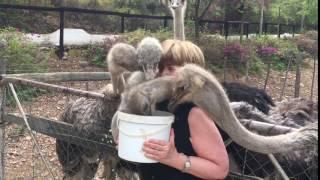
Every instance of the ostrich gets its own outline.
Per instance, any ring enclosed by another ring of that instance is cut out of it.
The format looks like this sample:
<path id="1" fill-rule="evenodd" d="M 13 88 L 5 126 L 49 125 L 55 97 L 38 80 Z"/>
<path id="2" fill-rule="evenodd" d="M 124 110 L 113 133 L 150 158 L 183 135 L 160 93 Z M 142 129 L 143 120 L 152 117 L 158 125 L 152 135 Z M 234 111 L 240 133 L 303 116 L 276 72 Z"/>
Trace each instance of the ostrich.
<path id="1" fill-rule="evenodd" d="M 317 128 L 317 123 L 313 123 L 296 131 L 285 135 L 271 136 L 272 137 L 258 135 L 249 131 L 242 125 L 230 106 L 229 100 L 221 85 L 212 74 L 201 67 L 193 64 L 188 64 L 179 69 L 178 69 L 175 76 L 161 77 L 138 85 L 126 91 L 122 95 L 122 100 L 119 109 L 120 111 L 133 114 L 144 115 L 149 115 L 150 111 L 147 107 L 152 107 L 157 103 L 170 98 L 168 109 L 172 111 L 180 104 L 187 102 L 191 102 L 198 106 L 206 112 L 211 119 L 213 119 L 218 126 L 227 132 L 234 141 L 243 146 L 255 151 L 266 154 L 273 153 L 287 152 L 291 150 L 295 150 L 301 148 L 302 143 L 305 147 L 312 147 L 317 144 L 318 137 Z M 280 142 L 284 146 L 278 146 Z"/>
<path id="2" fill-rule="evenodd" d="M 274 103 L 272 99 L 264 90 L 249 86 L 241 83 L 231 82 L 222 82 L 223 87 L 225 90 L 231 102 L 239 102 L 243 101 L 248 103 L 252 105 L 267 115 L 270 109 L 270 106 L 274 106 Z M 171 12 L 173 17 L 174 33 L 174 39 L 185 41 L 184 24 L 184 20 L 185 14 L 187 7 L 187 0 L 170 0 L 169 8 Z"/>
<path id="3" fill-rule="evenodd" d="M 315 102 L 301 98 L 292 98 L 280 102 L 276 102 L 275 107 L 271 108 L 267 117 L 273 120 L 275 124 L 288 126 L 294 128 L 299 128 L 313 123 L 318 122 L 318 102 Z M 318 164 L 318 149 L 308 148 L 298 150 L 285 153 L 279 153 L 274 155 L 289 177 L 295 179 L 316 179 L 318 168 L 315 164 Z M 266 179 L 279 179 L 277 174 L 274 167 L 271 163 L 267 163 L 270 159 L 265 155 L 248 150 L 248 151 L 235 143 L 231 143 L 227 148 L 228 152 L 232 155 L 234 160 L 241 166 L 243 166 L 243 173 L 263 177 Z M 269 135 L 271 134 L 259 132 L 259 134 Z M 225 133 L 223 136 L 227 136 Z M 244 157 L 248 157 L 245 160 Z"/>
<path id="4" fill-rule="evenodd" d="M 227 95 L 231 102 L 239 102 L 243 101 L 249 103 L 262 112 L 267 115 L 269 112 L 271 119 L 279 120 L 278 121 L 279 124 L 287 125 L 291 127 L 302 127 L 299 125 L 304 125 L 314 121 L 315 118 L 309 119 L 311 115 L 308 113 L 310 109 L 310 102 L 303 102 L 296 100 L 291 100 L 287 103 L 283 103 L 283 102 L 275 104 L 271 98 L 264 90 L 253 87 L 251 87 L 241 83 L 231 82 L 221 82 L 222 85 L 227 94 Z M 178 0 L 171 0 L 169 7 L 172 13 L 174 22 L 174 38 L 180 40 L 185 40 L 184 33 L 183 24 L 185 12 L 181 11 L 186 9 L 186 1 Z M 312 157 L 317 156 L 303 151 L 295 151 L 291 153 L 282 154 L 282 153 L 275 155 L 282 163 L 285 161 L 289 161 L 289 163 L 297 165 L 297 162 L 301 162 L 306 165 L 310 159 L 315 159 Z M 232 143 L 228 148 L 228 152 L 232 152 L 234 155 L 238 155 L 240 146 L 234 143 Z M 224 140 L 229 138 L 223 131 L 219 131 L 224 135 Z M 257 166 L 255 161 L 252 168 Z M 238 158 L 242 161 L 243 156 Z M 269 160 L 266 156 L 264 160 Z M 180 5 L 180 9 L 176 7 Z M 314 114 L 318 112 L 314 110 Z M 295 172 L 299 172 L 298 170 L 294 170 Z M 317 117 L 313 114 L 312 117 Z M 259 154 L 260 156 L 264 156 Z M 301 173 L 301 166 L 300 171 Z"/>
<path id="5" fill-rule="evenodd" d="M 272 99 L 264 90 L 249 86 L 241 83 L 233 82 L 223 82 L 221 83 L 227 94 L 231 102 L 239 102 L 244 101 L 252 105 L 265 114 L 269 114 L 268 113 L 270 109 L 270 106 L 275 106 L 275 105 Z"/>
<path id="6" fill-rule="evenodd" d="M 105 134 L 109 131 L 112 118 L 117 110 L 120 100 L 119 96 L 115 96 L 114 88 L 111 84 L 107 84 L 100 92 L 105 95 L 105 99 L 94 99 L 80 98 L 66 107 L 60 117 L 60 121 L 72 124 L 75 130 L 87 135 L 89 137 L 96 134 Z M 92 179 L 95 175 L 100 161 L 103 161 L 103 176 L 110 178 L 111 176 L 111 169 L 116 168 L 119 161 L 117 155 L 105 153 L 90 149 L 58 139 L 56 141 L 56 152 L 64 174 L 64 179 L 68 179 L 73 180 L 77 179 L 86 180 Z M 116 67 L 118 71 L 113 71 L 112 77 L 115 77 L 112 82 L 119 82 L 120 77 L 123 79 L 121 72 L 139 70 L 143 71 L 143 79 L 135 80 L 135 83 L 140 83 L 143 81 L 154 77 L 157 72 L 157 68 L 156 68 L 162 54 L 162 50 L 159 41 L 154 38 L 146 37 L 139 44 L 136 51 L 126 44 L 115 45 L 109 52 L 108 57 L 108 63 L 111 62 L 113 67 Z M 125 179 L 134 179 L 133 172 L 128 172 L 128 176 L 122 177 Z M 135 69 L 125 65 L 131 65 L 134 64 L 138 64 Z M 125 87 L 125 84 L 120 84 L 120 86 Z M 119 83 L 123 83 L 121 79 Z M 116 89 L 118 90 L 119 85 Z"/>
<path id="7" fill-rule="evenodd" d="M 139 43 L 137 49 L 130 45 L 125 43 L 118 43 L 113 46 L 110 50 L 107 57 L 108 69 L 111 74 L 111 78 L 113 86 L 113 90 L 116 95 L 120 95 L 123 91 L 125 87 L 126 82 L 124 76 L 124 72 L 129 72 L 136 71 L 143 72 L 143 76 L 140 75 L 138 79 L 130 78 L 134 81 L 132 85 L 143 81 L 152 79 L 156 76 L 158 69 L 158 64 L 162 54 L 162 48 L 160 42 L 155 38 L 150 37 L 146 37 Z M 136 78 L 139 76 L 134 76 Z"/>
<path id="8" fill-rule="evenodd" d="M 172 14 L 174 22 L 173 24 L 174 26 L 174 39 L 183 40 L 183 41 L 185 40 L 184 23 L 185 14 L 187 7 L 187 0 L 170 0 L 170 3 L 169 8 Z"/>
<path id="9" fill-rule="evenodd" d="M 116 43 L 110 50 L 107 56 L 108 71 L 109 71 L 111 75 L 111 79 L 113 86 L 113 90 L 114 94 L 119 95 L 121 94 L 124 88 L 125 81 L 123 73 L 127 71 L 134 71 L 138 69 L 138 62 L 137 64 L 138 56 L 136 50 L 133 46 L 125 43 Z"/>
<path id="10" fill-rule="evenodd" d="M 143 107 L 148 106 L 153 106 L 155 103 L 160 102 L 164 99 L 170 98 L 169 109 L 174 109 L 176 105 L 185 102 L 193 102 L 207 112 L 209 116 L 214 116 L 215 122 L 233 138 L 239 144 L 252 150 L 263 153 L 278 153 L 299 151 L 301 152 L 312 151 L 310 158 L 312 154 L 317 155 L 317 144 L 318 140 L 317 125 L 313 120 L 305 127 L 284 135 L 266 136 L 258 135 L 247 130 L 240 123 L 237 116 L 236 118 L 229 106 L 229 101 L 216 79 L 209 73 L 203 69 L 194 65 L 186 65 L 181 69 L 179 69 L 176 77 L 162 77 L 136 86 L 123 93 L 123 99 L 118 110 L 129 113 L 140 114 L 150 113 Z M 291 104 L 283 106 L 287 109 L 292 109 L 296 112 L 299 108 L 303 114 L 310 112 L 318 106 L 306 106 L 302 104 L 293 108 Z M 150 88 L 155 90 L 150 92 Z M 297 104 L 297 102 L 293 102 L 293 104 Z M 278 146 L 280 142 L 282 146 Z M 295 115 L 300 116 L 300 113 Z"/>

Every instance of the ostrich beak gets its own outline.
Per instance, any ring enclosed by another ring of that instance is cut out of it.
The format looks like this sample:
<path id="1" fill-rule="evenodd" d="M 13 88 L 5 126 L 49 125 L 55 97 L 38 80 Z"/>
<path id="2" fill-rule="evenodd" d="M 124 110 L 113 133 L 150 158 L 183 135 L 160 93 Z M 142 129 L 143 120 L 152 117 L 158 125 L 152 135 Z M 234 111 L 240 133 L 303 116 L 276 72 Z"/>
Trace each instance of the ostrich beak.
<path id="1" fill-rule="evenodd" d="M 170 6 L 170 7 L 175 10 L 176 9 L 180 8 L 182 6 L 175 4 L 173 5 Z"/>
<path id="2" fill-rule="evenodd" d="M 177 91 L 175 95 L 172 97 L 171 98 L 169 101 L 168 105 L 168 109 L 170 112 L 174 112 L 174 111 L 178 105 L 183 103 L 184 102 L 185 102 L 188 97 L 186 97 L 190 94 L 186 91 L 180 92 Z"/>
<path id="3" fill-rule="evenodd" d="M 145 76 L 146 80 L 151 80 L 155 78 L 157 73 L 157 72 L 152 69 L 147 69 L 145 72 Z"/>
<path id="4" fill-rule="evenodd" d="M 151 80 L 155 78 L 158 72 L 158 64 L 146 64 L 148 65 L 143 65 L 142 68 L 145 75 L 145 79 L 147 80 Z"/>

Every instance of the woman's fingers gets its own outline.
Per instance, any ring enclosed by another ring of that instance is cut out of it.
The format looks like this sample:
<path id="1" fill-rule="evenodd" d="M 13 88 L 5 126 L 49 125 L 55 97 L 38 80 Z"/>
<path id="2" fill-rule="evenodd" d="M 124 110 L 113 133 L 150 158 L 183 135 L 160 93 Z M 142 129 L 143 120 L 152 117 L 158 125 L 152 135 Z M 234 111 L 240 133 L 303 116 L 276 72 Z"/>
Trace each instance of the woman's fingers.
<path id="1" fill-rule="evenodd" d="M 168 142 L 167 142 L 163 140 L 162 140 L 151 139 L 145 142 L 149 143 L 158 144 L 163 146 L 167 145 Z"/>
<path id="2" fill-rule="evenodd" d="M 146 147 L 144 147 L 143 150 L 144 152 L 150 154 L 159 156 L 160 154 L 161 156 L 161 151 L 154 149 Z"/>
<path id="3" fill-rule="evenodd" d="M 162 151 L 166 150 L 166 146 L 165 148 L 166 144 L 164 143 L 159 143 L 147 142 L 143 145 L 146 147 L 148 147 L 155 150 Z"/>

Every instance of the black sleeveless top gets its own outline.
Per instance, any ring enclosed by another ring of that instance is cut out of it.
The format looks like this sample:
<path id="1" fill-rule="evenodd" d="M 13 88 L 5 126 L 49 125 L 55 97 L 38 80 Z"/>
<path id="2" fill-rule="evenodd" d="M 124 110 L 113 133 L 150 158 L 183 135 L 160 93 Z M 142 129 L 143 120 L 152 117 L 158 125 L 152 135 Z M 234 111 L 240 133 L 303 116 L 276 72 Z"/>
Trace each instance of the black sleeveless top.
<path id="1" fill-rule="evenodd" d="M 189 156 L 196 156 L 195 152 L 190 141 L 190 133 L 188 121 L 188 116 L 190 111 L 195 105 L 191 103 L 186 103 L 178 106 L 174 113 L 175 117 L 174 123 L 172 125 L 175 135 L 175 144 L 176 148 L 179 153 L 183 153 Z M 150 164 L 142 163 L 138 165 L 139 169 L 139 173 L 142 180 L 195 180 L 200 179 L 190 174 L 181 172 L 182 171 L 159 163 Z M 157 109 L 164 111 L 167 111 L 167 101 L 158 104 Z"/>

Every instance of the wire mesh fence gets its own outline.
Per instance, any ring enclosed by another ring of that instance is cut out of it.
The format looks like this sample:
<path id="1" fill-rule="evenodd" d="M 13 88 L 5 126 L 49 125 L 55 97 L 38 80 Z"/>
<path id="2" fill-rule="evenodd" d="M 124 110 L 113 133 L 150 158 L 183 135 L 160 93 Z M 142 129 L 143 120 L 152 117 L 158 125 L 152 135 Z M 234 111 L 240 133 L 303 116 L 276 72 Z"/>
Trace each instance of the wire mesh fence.
<path id="1" fill-rule="evenodd" d="M 43 160 L 42 160 L 38 150 L 25 125 L 20 125 L 12 123 L 7 123 L 6 127 L 4 159 L 5 163 L 5 179 L 31 178 L 36 179 L 62 179 L 66 171 L 71 174 L 78 173 L 85 173 L 91 177 L 96 176 L 96 178 L 108 176 L 112 179 L 118 178 L 125 179 L 137 179 L 137 169 L 134 164 L 129 164 L 123 161 L 119 161 L 116 151 L 97 151 L 98 147 L 87 148 L 92 145 L 86 143 L 95 140 L 90 138 L 90 133 L 84 136 L 89 138 L 79 140 L 83 145 L 76 144 L 63 139 L 56 143 L 56 139 L 33 131 L 37 142 L 40 145 L 41 153 L 51 168 L 47 169 Z M 68 108 L 68 104 L 80 99 L 85 99 L 73 95 L 58 93 L 20 85 L 13 85 L 26 114 L 33 117 L 43 117 L 55 121 L 59 121 L 61 115 Z M 281 178 L 267 156 L 249 151 L 233 143 L 228 146 L 228 151 L 235 159 L 241 173 L 247 175 L 272 179 L 281 179 Z M 289 162 L 285 160 L 281 160 L 280 163 L 282 167 L 291 179 L 316 179 L 318 175 L 318 168 L 317 164 L 306 164 L 303 162 Z M 54 83 L 62 86 L 89 91 L 98 91 L 108 83 L 108 81 L 91 81 L 87 82 L 66 82 Z M 6 93 L 5 112 L 12 114 L 21 114 L 18 108 L 11 91 L 8 88 Z M 62 71 L 79 71 L 79 67 L 77 62 L 70 61 L 66 63 L 60 61 L 56 66 L 51 66 L 50 71 L 55 72 Z M 110 139 L 103 144 L 114 150 L 114 145 Z M 107 126 L 100 130 L 112 137 Z M 63 155 L 57 156 L 57 144 L 61 145 L 60 153 Z M 28 69 L 19 70 L 15 69 L 14 73 L 24 72 L 28 72 Z M 68 131 L 71 129 L 60 129 L 51 129 L 58 132 Z M 86 102 L 93 102 L 98 101 L 93 99 L 87 99 Z M 82 172 L 82 168 L 89 168 Z M 53 125 L 46 128 L 55 128 Z M 54 174 L 52 178 L 50 170 Z M 63 169 L 62 163 L 66 164 Z M 92 69 L 98 71 L 103 69 Z M 59 67 L 65 64 L 64 68 Z M 280 159 L 282 156 L 275 156 Z M 84 159 L 89 163 L 85 164 Z"/>
<path id="2" fill-rule="evenodd" d="M 242 174 L 260 177 L 264 179 L 283 179 L 270 160 L 270 158 L 266 155 L 250 151 L 232 142 L 227 148 L 229 155 L 231 154 L 237 163 L 239 170 Z M 318 157 L 314 157 L 314 159 L 310 163 L 306 163 L 304 159 L 289 160 L 282 157 L 284 155 L 275 154 L 276 159 L 278 160 L 281 166 L 287 175 L 290 179 L 301 180 L 313 180 L 318 179 Z"/>
<path id="3" fill-rule="evenodd" d="M 48 131 L 55 132 L 61 139 L 59 140 L 60 150 L 57 149 L 56 138 L 34 131 L 33 132 L 41 151 L 39 152 L 37 145 L 30 134 L 25 124 L 21 125 L 14 123 L 6 122 L 5 131 L 5 148 L 4 152 L 5 174 L 5 179 L 17 179 L 21 178 L 40 179 L 62 179 L 67 172 L 73 175 L 77 173 L 84 173 L 89 177 L 97 176 L 95 178 L 109 177 L 109 179 L 138 179 L 137 174 L 137 167 L 124 161 L 119 161 L 109 130 L 110 117 L 103 122 L 109 121 L 109 123 L 103 124 L 95 124 L 101 129 L 90 131 L 83 131 L 81 126 L 71 126 L 75 123 L 71 121 L 66 121 L 58 126 L 53 126 L 49 123 L 42 127 L 44 131 Z M 86 104 L 89 106 L 78 106 L 84 108 L 93 105 L 99 106 L 98 100 L 81 98 L 74 95 L 45 90 L 22 85 L 14 84 L 14 88 L 21 103 L 24 111 L 29 117 L 44 118 L 43 122 L 49 122 L 44 120 L 51 120 L 54 122 L 61 122 L 61 115 L 69 108 L 68 104 L 75 102 Z M 228 148 L 228 152 L 233 156 L 241 174 L 273 179 L 281 178 L 267 156 L 249 151 L 233 143 Z M 105 68 L 101 68 L 90 66 L 83 66 L 79 63 L 79 59 L 70 57 L 67 61 L 60 61 L 50 57 L 45 65 L 33 64 L 31 66 L 9 65 L 6 72 L 14 74 L 40 72 L 96 72 L 105 71 Z M 310 164 L 306 164 L 298 161 L 290 162 L 276 155 L 276 158 L 280 160 L 281 166 L 290 179 L 317 179 L 318 173 L 318 168 L 317 164 L 313 164 L 317 159 Z M 83 82 L 75 81 L 73 82 L 51 82 L 54 84 L 70 88 L 96 92 L 102 89 L 110 81 L 91 81 Z M 277 99 L 282 86 L 284 72 L 273 72 L 270 82 L 266 90 L 275 99 Z M 5 105 L 5 113 L 13 114 L 21 117 L 21 112 L 18 107 L 15 99 L 9 87 L 7 86 Z M 310 79 L 304 78 L 309 72 L 302 67 L 302 77 L 301 96 L 308 98 L 310 93 Z M 294 72 L 290 72 L 288 85 L 285 89 L 285 98 L 290 98 L 294 96 Z M 316 78 L 314 90 L 314 99 L 317 99 L 318 80 Z M 257 80 L 250 79 L 255 86 L 261 88 L 264 84 L 259 84 Z M 82 119 L 83 114 L 79 113 L 77 118 Z M 46 168 L 46 163 L 49 164 L 50 168 Z M 45 158 L 41 158 L 40 152 Z M 71 129 L 73 134 L 69 133 Z M 98 134 L 102 136 L 95 136 Z"/>

